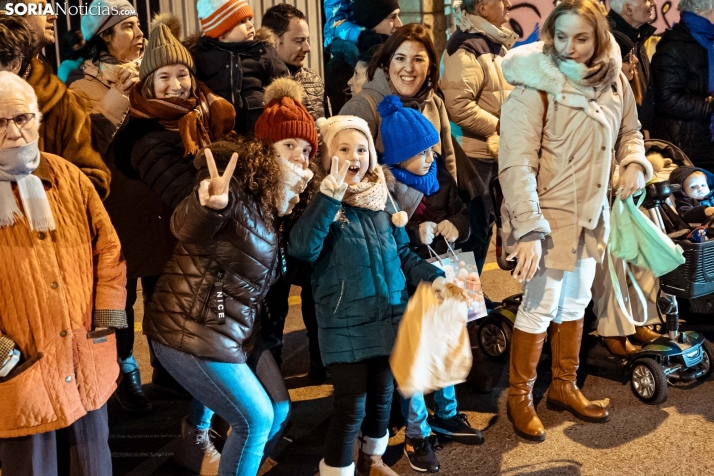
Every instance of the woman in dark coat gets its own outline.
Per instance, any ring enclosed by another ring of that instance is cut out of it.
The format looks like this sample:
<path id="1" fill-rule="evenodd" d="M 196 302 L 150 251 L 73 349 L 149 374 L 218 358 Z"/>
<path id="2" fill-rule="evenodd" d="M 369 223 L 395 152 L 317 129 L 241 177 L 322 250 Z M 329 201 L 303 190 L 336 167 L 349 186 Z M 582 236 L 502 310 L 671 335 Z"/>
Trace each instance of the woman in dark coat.
<path id="1" fill-rule="evenodd" d="M 681 0 L 677 8 L 682 12 L 680 21 L 664 33 L 652 61 L 652 76 L 654 81 L 655 109 L 656 119 L 653 123 L 652 133 L 653 137 L 669 141 L 682 149 L 696 166 L 714 172 L 714 133 L 711 128 L 714 111 L 714 103 L 711 92 L 714 88 L 714 78 L 711 73 L 714 56 L 714 45 L 713 2 L 709 0 Z"/>

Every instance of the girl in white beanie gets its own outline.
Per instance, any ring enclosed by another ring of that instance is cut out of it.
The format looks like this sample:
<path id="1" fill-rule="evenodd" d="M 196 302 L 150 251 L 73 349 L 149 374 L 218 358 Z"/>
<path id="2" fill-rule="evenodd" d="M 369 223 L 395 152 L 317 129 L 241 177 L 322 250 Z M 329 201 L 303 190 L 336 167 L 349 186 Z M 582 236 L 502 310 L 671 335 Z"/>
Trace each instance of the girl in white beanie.
<path id="1" fill-rule="evenodd" d="M 320 475 L 325 476 L 353 475 L 355 471 L 352 449 L 359 432 L 359 454 L 356 475 L 397 475 L 381 461 L 389 440 L 387 429 L 393 391 L 393 378 L 388 361 L 407 300 L 406 282 L 416 287 L 420 281 L 432 281 L 444 273 L 410 251 L 408 236 L 387 190 L 382 169 L 378 165 L 372 137 L 366 122 L 354 116 L 337 116 L 319 123 L 322 140 L 322 165 L 328 175 L 298 222 L 291 231 L 288 253 L 313 265 L 312 283 L 323 363 L 330 366 L 334 389 L 335 408 L 326 439 L 325 457 L 320 463 Z"/>

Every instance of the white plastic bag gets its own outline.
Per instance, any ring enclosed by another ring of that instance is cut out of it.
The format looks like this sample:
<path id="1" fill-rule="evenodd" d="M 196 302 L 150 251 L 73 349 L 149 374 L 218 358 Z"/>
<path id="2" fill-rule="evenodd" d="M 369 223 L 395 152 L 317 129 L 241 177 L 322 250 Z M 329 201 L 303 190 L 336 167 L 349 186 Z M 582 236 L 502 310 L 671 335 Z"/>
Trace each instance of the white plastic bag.
<path id="1" fill-rule="evenodd" d="M 463 290 L 452 284 L 444 284 L 441 278 L 442 291 L 435 291 L 431 284 L 422 282 L 408 302 L 390 359 L 390 364 L 400 393 L 407 398 L 417 392 L 426 393 L 463 382 L 471 369 L 472 359 L 471 347 L 466 326 L 468 310 L 466 297 Z"/>

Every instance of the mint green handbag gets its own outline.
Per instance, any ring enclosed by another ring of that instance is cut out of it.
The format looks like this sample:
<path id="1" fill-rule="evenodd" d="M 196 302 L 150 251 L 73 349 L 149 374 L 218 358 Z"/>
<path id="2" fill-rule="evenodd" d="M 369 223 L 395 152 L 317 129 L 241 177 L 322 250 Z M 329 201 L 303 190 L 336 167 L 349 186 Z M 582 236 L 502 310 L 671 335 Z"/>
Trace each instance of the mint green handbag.
<path id="1" fill-rule="evenodd" d="M 613 204 L 611 215 L 611 232 L 607 247 L 607 253 L 612 257 L 607 260 L 611 279 L 615 295 L 621 311 L 634 326 L 643 325 L 645 322 L 636 322 L 630 311 L 630 307 L 625 304 L 614 262 L 621 263 L 626 274 L 629 278 L 637 298 L 641 302 L 642 309 L 646 309 L 647 304 L 646 299 L 628 264 L 636 265 L 651 270 L 656 278 L 674 270 L 685 262 L 682 248 L 676 244 L 666 235 L 646 216 L 639 209 L 645 197 L 645 193 L 641 193 L 636 205 L 632 197 L 622 200 L 618 197 Z"/>
<path id="2" fill-rule="evenodd" d="M 611 235 L 608 247 L 612 255 L 632 264 L 651 270 L 657 278 L 672 271 L 685 262 L 682 248 L 676 244 L 666 235 L 643 213 L 639 209 L 645 197 L 645 193 L 641 193 L 636 205 L 632 197 L 622 201 L 619 197 L 614 201 L 611 217 Z"/>

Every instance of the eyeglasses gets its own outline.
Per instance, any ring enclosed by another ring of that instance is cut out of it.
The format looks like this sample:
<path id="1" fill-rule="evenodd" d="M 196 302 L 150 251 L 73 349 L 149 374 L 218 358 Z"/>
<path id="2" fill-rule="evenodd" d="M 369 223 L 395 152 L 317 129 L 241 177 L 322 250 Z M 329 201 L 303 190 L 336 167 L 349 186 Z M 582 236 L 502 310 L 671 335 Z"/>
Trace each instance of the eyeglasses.
<path id="1" fill-rule="evenodd" d="M 16 116 L 12 118 L 0 118 L 0 134 L 5 134 L 10 123 L 12 121 L 19 130 L 26 130 L 30 128 L 34 123 L 35 113 L 24 113 Z"/>

